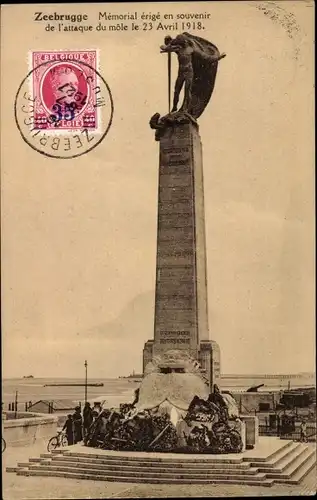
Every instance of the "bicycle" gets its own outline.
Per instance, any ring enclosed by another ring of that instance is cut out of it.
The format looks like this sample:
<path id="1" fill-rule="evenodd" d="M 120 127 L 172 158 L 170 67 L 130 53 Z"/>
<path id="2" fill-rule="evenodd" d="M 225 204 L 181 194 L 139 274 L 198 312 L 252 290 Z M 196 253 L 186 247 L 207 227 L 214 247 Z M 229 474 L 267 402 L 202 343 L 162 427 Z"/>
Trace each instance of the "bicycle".
<path id="1" fill-rule="evenodd" d="M 6 442 L 4 438 L 2 438 L 2 453 L 5 451 L 6 447 Z"/>
<path id="2" fill-rule="evenodd" d="M 69 446 L 68 445 L 68 441 L 66 435 L 63 431 L 59 431 L 56 436 L 54 436 L 51 438 L 50 439 L 47 446 L 47 451 L 50 452 L 55 449 L 59 447 Z"/>

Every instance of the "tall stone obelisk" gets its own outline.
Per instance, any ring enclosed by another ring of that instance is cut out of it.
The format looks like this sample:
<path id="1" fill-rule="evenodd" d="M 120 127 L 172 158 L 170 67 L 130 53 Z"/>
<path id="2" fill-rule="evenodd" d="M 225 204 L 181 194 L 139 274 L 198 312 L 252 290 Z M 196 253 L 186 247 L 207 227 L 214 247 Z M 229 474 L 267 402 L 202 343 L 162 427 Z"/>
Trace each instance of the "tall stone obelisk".
<path id="1" fill-rule="evenodd" d="M 217 343 L 209 340 L 205 223 L 202 148 L 196 117 L 200 115 L 210 98 L 213 86 L 208 96 L 202 95 L 206 88 L 195 90 L 194 86 L 188 97 L 185 90 L 184 104 L 180 111 L 170 113 L 161 119 L 157 113 L 149 123 L 156 131 L 156 138 L 160 144 L 157 234 L 156 282 L 155 299 L 154 338 L 145 343 L 143 354 L 143 372 L 154 356 L 160 356 L 171 349 L 188 353 L 199 362 L 211 386 L 220 381 L 220 352 Z M 171 52 L 183 42 L 178 35 L 171 44 L 165 47 Z M 191 43 L 195 43 L 196 37 L 186 34 L 191 39 Z M 174 100 L 174 109 L 178 99 L 175 89 Z M 195 61 L 196 72 L 199 67 L 199 59 Z M 202 64 L 202 74 L 196 75 L 202 79 L 204 67 Z M 215 66 L 209 76 L 215 76 Z M 196 107 L 189 105 L 195 99 Z M 180 64 L 179 76 L 182 69 Z"/>
<path id="2" fill-rule="evenodd" d="M 218 344 L 209 340 L 207 276 L 203 179 L 202 148 L 197 125 L 190 122 L 174 125 L 166 129 L 160 140 L 160 155 L 158 201 L 157 240 L 154 340 L 147 341 L 144 348 L 143 369 L 153 356 L 160 355 L 170 349 L 185 350 L 199 362 L 211 384 L 220 382 L 220 354 Z"/>

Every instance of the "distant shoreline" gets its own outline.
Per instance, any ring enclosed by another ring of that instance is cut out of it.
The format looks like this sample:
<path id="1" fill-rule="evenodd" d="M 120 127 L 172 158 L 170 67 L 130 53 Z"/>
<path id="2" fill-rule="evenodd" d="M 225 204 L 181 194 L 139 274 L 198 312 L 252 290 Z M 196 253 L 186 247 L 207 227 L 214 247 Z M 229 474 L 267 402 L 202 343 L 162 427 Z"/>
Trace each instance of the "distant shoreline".
<path id="1" fill-rule="evenodd" d="M 83 377 L 77 378 L 54 377 L 38 378 L 33 379 L 15 378 L 2 379 L 2 400 L 5 409 L 14 402 L 17 394 L 19 406 L 19 410 L 24 411 L 25 403 L 43 401 L 73 401 L 77 403 L 85 401 L 85 390 Z M 259 392 L 276 392 L 281 390 L 316 387 L 315 379 L 313 374 L 309 374 L 284 378 L 275 375 L 271 379 L 260 375 L 252 376 L 238 374 L 240 375 L 229 377 L 223 376 L 220 386 L 221 390 L 233 392 L 244 392 L 251 387 L 264 383 L 264 387 L 260 387 Z M 140 386 L 142 379 L 136 380 L 129 378 L 89 378 L 87 383 L 100 382 L 104 383 L 104 387 L 88 387 L 88 400 L 93 401 L 104 399 L 108 401 L 124 402 L 127 398 L 132 401 L 134 397 L 134 390 Z"/>
<path id="2" fill-rule="evenodd" d="M 225 374 L 221 375 L 221 379 L 225 380 L 228 379 L 278 379 L 286 380 L 289 379 L 316 378 L 316 372 L 298 372 L 300 373 L 286 374 L 253 374 Z M 19 380 L 30 380 L 28 381 L 37 380 L 37 381 L 50 379 L 57 380 L 82 380 L 83 377 L 52 376 L 47 377 L 41 376 L 40 377 L 34 376 L 31 378 L 23 376 L 19 377 L 18 376 L 14 377 L 2 377 L 2 381 Z M 89 378 L 89 382 L 99 381 L 100 379 L 105 380 L 119 380 L 133 378 L 132 376 L 120 376 L 116 377 L 97 377 Z M 140 378 L 137 374 L 135 378 Z"/>

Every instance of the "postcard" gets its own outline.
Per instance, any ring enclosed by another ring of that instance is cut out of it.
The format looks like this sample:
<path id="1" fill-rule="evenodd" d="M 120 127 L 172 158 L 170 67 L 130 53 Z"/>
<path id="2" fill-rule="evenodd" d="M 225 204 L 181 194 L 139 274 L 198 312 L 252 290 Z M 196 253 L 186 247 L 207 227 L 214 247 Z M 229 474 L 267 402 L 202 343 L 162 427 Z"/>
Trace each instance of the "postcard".
<path id="1" fill-rule="evenodd" d="M 193 497 L 307 494 L 316 492 L 316 441 L 314 205 L 314 3 L 309 0 L 110 3 L 3 5 L 1 9 L 1 91 L 2 395 L 3 499 Z"/>

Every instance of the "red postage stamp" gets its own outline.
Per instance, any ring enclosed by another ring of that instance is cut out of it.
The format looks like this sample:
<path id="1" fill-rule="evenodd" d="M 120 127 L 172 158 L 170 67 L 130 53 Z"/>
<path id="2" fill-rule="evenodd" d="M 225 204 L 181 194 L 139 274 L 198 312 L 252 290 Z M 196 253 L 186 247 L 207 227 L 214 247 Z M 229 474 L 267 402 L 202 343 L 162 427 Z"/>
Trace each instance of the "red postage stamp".
<path id="1" fill-rule="evenodd" d="M 69 51 L 46 51 L 32 52 L 32 90 L 34 101 L 34 129 L 56 132 L 59 130 L 64 132 L 84 129 L 94 130 L 98 129 L 98 105 L 96 105 L 96 92 L 91 91 L 98 86 L 96 70 L 97 62 L 97 52 L 93 50 L 89 51 Z"/>

